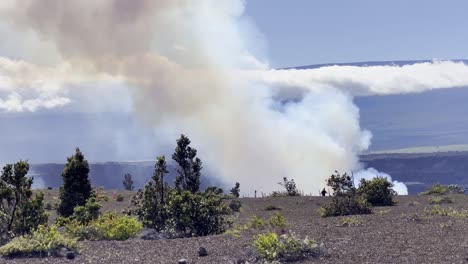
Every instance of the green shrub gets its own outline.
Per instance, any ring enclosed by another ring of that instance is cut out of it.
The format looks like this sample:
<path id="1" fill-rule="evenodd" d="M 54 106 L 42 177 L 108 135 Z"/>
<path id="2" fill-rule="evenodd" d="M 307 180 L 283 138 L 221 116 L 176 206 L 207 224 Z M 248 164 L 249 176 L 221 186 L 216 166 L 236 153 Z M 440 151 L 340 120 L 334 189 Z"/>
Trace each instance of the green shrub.
<path id="1" fill-rule="evenodd" d="M 74 213 L 72 216 L 72 218 L 83 224 L 86 224 L 98 218 L 100 214 L 99 210 L 100 210 L 101 206 L 98 202 L 97 204 L 95 197 L 90 197 L 86 202 L 85 206 L 76 206 L 74 209 Z"/>
<path id="2" fill-rule="evenodd" d="M 128 216 L 123 216 L 116 213 L 106 212 L 90 225 L 95 228 L 104 240 L 125 240 L 129 238 L 133 237 L 139 234 L 143 227 L 142 225 L 136 218 Z"/>
<path id="3" fill-rule="evenodd" d="M 259 234 L 252 244 L 262 259 L 269 261 L 292 262 L 302 260 L 311 257 L 318 257 L 321 253 L 320 248 L 316 242 L 307 238 L 301 240 L 292 234 L 285 234 L 280 237 L 275 233 Z"/>
<path id="4" fill-rule="evenodd" d="M 370 206 L 368 202 L 364 199 L 360 197 L 353 195 L 340 195 L 338 196 L 334 196 L 330 202 L 322 206 L 319 210 L 322 217 L 339 216 L 351 215 L 364 214 L 370 214 L 371 212 Z"/>
<path id="5" fill-rule="evenodd" d="M 213 234 L 220 234 L 225 231 L 227 223 L 225 216 L 230 213 L 230 209 L 224 202 L 222 196 L 212 192 L 202 193 L 193 193 L 189 191 L 183 191 L 181 194 L 176 191 L 171 191 L 166 208 L 167 217 L 166 228 L 174 230 L 182 236 L 187 237 L 212 235 Z"/>
<path id="6" fill-rule="evenodd" d="M 272 261 L 278 259 L 279 255 L 280 247 L 280 242 L 277 234 L 272 232 L 264 234 L 259 234 L 255 240 L 253 244 L 253 245 L 261 257 L 269 261 Z"/>
<path id="7" fill-rule="evenodd" d="M 424 195 L 443 195 L 448 193 L 449 191 L 448 187 L 440 184 L 436 184 L 432 186 L 429 189 L 422 193 Z"/>
<path id="8" fill-rule="evenodd" d="M 453 203 L 453 199 L 449 197 L 431 197 L 430 199 L 430 203 L 433 204 L 446 204 Z"/>
<path id="9" fill-rule="evenodd" d="M 119 202 L 123 202 L 124 200 L 124 196 L 122 194 L 118 194 L 116 197 L 116 201 Z"/>
<path id="10" fill-rule="evenodd" d="M 274 205 L 270 205 L 266 207 L 265 210 L 268 211 L 278 211 L 283 209 L 279 207 Z"/>
<path id="11" fill-rule="evenodd" d="M 248 228 L 253 229 L 260 229 L 264 227 L 264 221 L 260 218 L 256 216 L 253 216 L 247 225 Z"/>
<path id="12" fill-rule="evenodd" d="M 436 195 L 455 194 L 464 194 L 465 192 L 465 190 L 461 187 L 459 185 L 453 184 L 447 186 L 439 184 L 432 185 L 429 189 L 424 192 L 420 193 L 423 195 Z"/>
<path id="13" fill-rule="evenodd" d="M 357 190 L 357 194 L 360 195 L 368 201 L 371 205 L 376 206 L 390 206 L 395 204 L 393 198 L 396 193 L 392 188 L 393 184 L 385 178 L 381 177 L 377 177 L 370 180 L 361 179 L 359 187 Z"/>
<path id="14" fill-rule="evenodd" d="M 87 225 L 75 220 L 70 221 L 65 227 L 65 233 L 70 236 L 82 240 L 126 240 L 139 234 L 143 226 L 136 218 L 128 216 L 123 216 L 116 213 L 107 212 Z"/>
<path id="15" fill-rule="evenodd" d="M 271 227 L 276 228 L 276 227 L 280 228 L 284 228 L 286 225 L 286 218 L 278 212 L 274 212 L 273 216 L 269 219 L 269 223 Z"/>
<path id="16" fill-rule="evenodd" d="M 242 207 L 242 205 L 241 201 L 237 200 L 231 200 L 229 204 L 229 208 L 234 212 L 239 212 L 241 207 Z"/>
<path id="17" fill-rule="evenodd" d="M 55 226 L 48 227 L 44 226 L 39 226 L 37 230 L 35 230 L 29 235 L 17 237 L 4 246 L 0 247 L 0 255 L 9 257 L 22 256 L 30 257 L 33 256 L 38 256 L 42 257 L 54 255 L 57 249 L 63 247 L 74 250 L 78 249 L 76 240 L 62 236 L 57 230 Z"/>

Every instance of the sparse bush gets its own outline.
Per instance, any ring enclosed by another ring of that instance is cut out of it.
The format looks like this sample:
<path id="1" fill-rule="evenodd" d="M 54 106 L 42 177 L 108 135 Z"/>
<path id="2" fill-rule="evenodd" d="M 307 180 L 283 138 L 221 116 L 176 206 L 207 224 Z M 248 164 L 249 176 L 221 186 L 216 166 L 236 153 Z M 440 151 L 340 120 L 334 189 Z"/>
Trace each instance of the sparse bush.
<path id="1" fill-rule="evenodd" d="M 370 214 L 371 212 L 370 206 L 365 199 L 355 196 L 343 195 L 338 196 L 334 196 L 330 202 L 322 206 L 319 210 L 322 217 L 339 216 L 351 215 L 364 214 Z"/>
<path id="2" fill-rule="evenodd" d="M 87 161 L 81 151 L 77 148 L 74 155 L 67 159 L 68 161 L 62 173 L 63 184 L 60 188 L 60 204 L 58 208 L 58 214 L 67 217 L 73 215 L 75 206 L 84 206 L 86 202 L 91 196 L 92 190 L 88 176 L 89 170 L 89 166 Z"/>
<path id="3" fill-rule="evenodd" d="M 464 194 L 465 192 L 465 190 L 461 187 L 459 185 L 453 184 L 447 186 L 439 184 L 432 185 L 429 189 L 424 192 L 420 193 L 423 195 L 436 195 L 455 194 Z"/>
<path id="4" fill-rule="evenodd" d="M 334 173 L 327 181 L 327 185 L 331 187 L 334 191 L 334 195 L 331 201 L 322 206 L 319 210 L 321 217 L 340 216 L 362 214 L 370 214 L 371 212 L 370 205 L 367 200 L 357 195 L 356 190 L 353 185 L 351 177 L 346 174 L 340 175 L 337 171 L 335 175 Z"/>
<path id="5" fill-rule="evenodd" d="M 260 229 L 264 227 L 264 221 L 260 218 L 256 216 L 253 216 L 247 225 L 248 228 L 253 229 Z"/>
<path id="6" fill-rule="evenodd" d="M 457 210 L 450 207 L 448 208 L 444 208 L 438 205 L 434 205 L 432 208 L 428 209 L 426 207 L 425 212 L 428 215 L 447 216 L 452 217 L 458 217 L 463 218 L 468 217 L 468 210 L 463 209 L 461 210 Z"/>
<path id="7" fill-rule="evenodd" d="M 239 198 L 240 194 L 240 186 L 239 182 L 236 182 L 234 187 L 232 188 L 230 192 L 233 197 Z"/>
<path id="8" fill-rule="evenodd" d="M 448 187 L 445 186 L 440 184 L 436 184 L 432 186 L 429 189 L 422 193 L 424 195 L 443 195 L 448 193 L 449 191 Z"/>
<path id="9" fill-rule="evenodd" d="M 453 203 L 453 199 L 449 197 L 431 197 L 430 199 L 430 203 L 433 204 L 446 204 Z"/>
<path id="10" fill-rule="evenodd" d="M 29 235 L 17 237 L 4 246 L 0 247 L 0 255 L 8 257 L 13 257 L 17 256 L 26 257 L 44 257 L 54 255 L 57 249 L 63 247 L 77 251 L 78 249 L 76 240 L 62 236 L 57 230 L 55 226 L 48 227 L 44 226 L 39 226 L 37 230 L 35 230 Z"/>
<path id="11" fill-rule="evenodd" d="M 285 217 L 278 212 L 274 212 L 273 216 L 269 219 L 269 223 L 271 227 L 276 228 L 284 228 L 286 225 L 286 221 L 287 221 Z"/>
<path id="12" fill-rule="evenodd" d="M 288 178 L 287 177 L 283 177 L 283 182 L 280 182 L 279 185 L 281 185 L 285 190 L 287 195 L 290 196 L 300 196 L 300 193 L 296 186 L 294 179 L 288 180 Z"/>
<path id="13" fill-rule="evenodd" d="M 334 175 L 333 173 L 327 180 L 327 185 L 331 187 L 334 191 L 333 195 L 335 196 L 347 194 L 351 193 L 353 196 L 355 192 L 355 188 L 352 180 L 350 176 L 345 173 L 341 176 L 337 170 Z"/>
<path id="14" fill-rule="evenodd" d="M 301 260 L 312 257 L 317 257 L 321 254 L 321 250 L 316 242 L 307 238 L 303 239 L 299 239 L 293 234 L 285 234 L 280 237 L 275 233 L 259 234 L 254 241 L 253 245 L 262 259 L 269 261 L 292 262 Z"/>
<path id="15" fill-rule="evenodd" d="M 119 202 L 123 202 L 124 200 L 124 196 L 122 194 L 118 194 L 116 197 L 116 201 Z"/>
<path id="16" fill-rule="evenodd" d="M 275 205 L 270 205 L 266 207 L 265 210 L 268 211 L 278 211 L 283 209 Z"/>
<path id="17" fill-rule="evenodd" d="M 393 184 L 385 178 L 381 177 L 376 177 L 370 180 L 361 179 L 359 187 L 357 190 L 357 194 L 361 196 L 368 201 L 371 205 L 376 206 L 390 206 L 395 204 L 393 198 L 396 193 L 392 188 Z"/>
<path id="18" fill-rule="evenodd" d="M 239 212 L 242 206 L 242 205 L 241 201 L 237 200 L 231 200 L 229 204 L 229 208 L 234 212 Z"/>
<path id="19" fill-rule="evenodd" d="M 362 225 L 362 219 L 360 217 L 354 216 L 350 216 L 348 217 L 344 217 L 339 220 L 339 225 L 342 226 L 358 226 Z"/>

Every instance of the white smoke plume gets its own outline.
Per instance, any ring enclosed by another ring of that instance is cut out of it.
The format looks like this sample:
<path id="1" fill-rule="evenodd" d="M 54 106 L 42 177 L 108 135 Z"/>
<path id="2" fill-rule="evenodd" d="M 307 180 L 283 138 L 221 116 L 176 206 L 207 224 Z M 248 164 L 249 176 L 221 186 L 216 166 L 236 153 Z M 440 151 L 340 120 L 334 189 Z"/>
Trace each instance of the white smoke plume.
<path id="1" fill-rule="evenodd" d="M 369 169 L 364 169 L 357 172 L 353 174 L 354 182 L 355 186 L 358 186 L 361 180 L 361 179 L 370 180 L 376 177 L 382 177 L 393 183 L 393 190 L 399 195 L 408 195 L 408 190 L 405 184 L 401 182 L 397 181 L 393 181 L 390 175 L 385 173 L 380 172 L 373 168 L 367 168 Z"/>
<path id="2" fill-rule="evenodd" d="M 187 134 L 199 151 L 206 168 L 230 185 L 239 180 L 245 194 L 252 191 L 267 192 L 277 188 L 276 183 L 284 177 L 294 178 L 301 189 L 308 193 L 324 186 L 326 178 L 334 171 L 348 171 L 360 168 L 358 154 L 370 147 L 371 133 L 359 127 L 359 111 L 353 103 L 353 95 L 411 92 L 448 86 L 468 84 L 467 66 L 445 62 L 401 67 L 330 67 L 313 70 L 268 70 L 268 63 L 260 60 L 253 54 L 256 32 L 249 20 L 244 15 L 245 2 L 240 0 L 103 0 L 99 1 L 27 0 L 4 0 L 0 5 L 0 17 L 12 30 L 35 35 L 32 39 L 47 47 L 48 57 L 60 61 L 52 65 L 43 65 L 33 59 L 27 61 L 29 74 L 23 75 L 5 57 L 0 65 L 0 74 L 5 80 L 0 91 L 0 110 L 13 111 L 33 111 L 41 107 L 50 108 L 68 103 L 70 91 L 78 84 L 105 80 L 125 83 L 132 98 L 134 113 L 147 125 L 155 128 L 162 141 L 173 142 L 181 132 Z M 28 103 L 34 96 L 38 102 Z M 117 105 L 121 98 L 115 98 Z"/>

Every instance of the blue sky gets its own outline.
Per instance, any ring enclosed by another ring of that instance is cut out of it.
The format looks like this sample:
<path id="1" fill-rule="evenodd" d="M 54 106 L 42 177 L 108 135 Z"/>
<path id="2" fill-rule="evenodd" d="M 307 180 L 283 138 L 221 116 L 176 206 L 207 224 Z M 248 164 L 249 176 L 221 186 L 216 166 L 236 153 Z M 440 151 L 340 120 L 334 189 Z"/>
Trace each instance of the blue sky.
<path id="1" fill-rule="evenodd" d="M 273 67 L 283 67 L 323 63 L 384 60 L 435 59 L 453 59 L 468 58 L 468 17 L 466 13 L 468 9 L 468 1 L 458 0 L 394 0 L 390 1 L 358 0 L 349 1 L 341 0 L 295 0 L 291 1 L 279 0 L 247 0 L 247 13 L 254 21 L 267 40 L 269 60 Z"/>

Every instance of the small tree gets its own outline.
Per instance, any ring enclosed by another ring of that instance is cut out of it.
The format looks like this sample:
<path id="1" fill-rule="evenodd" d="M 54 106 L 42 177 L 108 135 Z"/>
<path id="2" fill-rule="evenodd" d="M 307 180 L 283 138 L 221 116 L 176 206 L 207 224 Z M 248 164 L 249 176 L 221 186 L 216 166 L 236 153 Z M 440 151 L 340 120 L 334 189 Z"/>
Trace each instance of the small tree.
<path id="1" fill-rule="evenodd" d="M 134 189 L 134 182 L 131 174 L 127 173 L 124 176 L 123 183 L 122 181 L 124 189 L 128 191 L 133 191 Z"/>
<path id="2" fill-rule="evenodd" d="M 9 164 L 4 167 L 0 179 L 0 216 L 4 219 L 0 227 L 8 233 L 12 233 L 16 235 L 23 235 L 28 233 L 42 224 L 46 223 L 48 216 L 44 209 L 44 193 L 37 193 L 34 198 L 31 188 L 34 179 L 26 176 L 29 170 L 29 164 L 25 161 L 20 161 L 15 164 Z M 2 233 L 0 236 L 4 237 Z"/>
<path id="3" fill-rule="evenodd" d="M 63 184 L 60 188 L 60 203 L 58 209 L 58 213 L 62 216 L 67 217 L 72 215 L 76 206 L 84 206 L 91 195 L 92 190 L 88 175 L 90 170 L 87 160 L 85 160 L 83 155 L 79 148 L 76 148 L 75 154 L 67 159 L 68 161 L 62 173 Z"/>
<path id="4" fill-rule="evenodd" d="M 131 200 L 135 208 L 132 212 L 136 214 L 140 221 L 147 227 L 153 228 L 159 231 L 165 229 L 167 217 L 166 206 L 166 198 L 170 190 L 170 188 L 167 183 L 164 183 L 164 175 L 168 173 L 166 161 L 164 156 L 159 156 L 157 160 L 152 178 L 150 180 L 145 186 L 143 191 L 138 191 L 137 195 Z"/>
<path id="5" fill-rule="evenodd" d="M 355 188 L 351 177 L 345 173 L 341 176 L 337 170 L 334 175 L 333 173 L 328 180 L 327 178 L 327 185 L 331 187 L 334 191 L 334 195 L 338 195 L 347 194 L 351 192 L 355 192 Z"/>
<path id="6" fill-rule="evenodd" d="M 300 193 L 297 188 L 294 179 L 288 180 L 288 178 L 287 177 L 283 177 L 283 182 L 278 183 L 285 189 L 288 196 L 300 196 Z"/>
<path id="7" fill-rule="evenodd" d="M 236 182 L 234 187 L 232 188 L 230 192 L 232 196 L 233 196 L 237 198 L 240 196 L 240 183 L 238 182 Z"/>
<path id="8" fill-rule="evenodd" d="M 182 134 L 180 138 L 177 141 L 177 145 L 174 153 L 172 156 L 173 160 L 176 161 L 179 166 L 178 170 L 177 168 L 178 175 L 175 180 L 175 186 L 178 191 L 181 192 L 186 190 L 195 193 L 199 192 L 200 184 L 200 180 L 202 167 L 202 163 L 200 159 L 196 157 L 197 153 L 196 149 L 189 146 L 191 142 L 189 138 Z"/>
<path id="9" fill-rule="evenodd" d="M 393 197 L 396 193 L 392 188 L 394 185 L 385 178 L 381 177 L 377 177 L 370 180 L 361 179 L 360 184 L 357 190 L 357 194 L 361 196 L 374 206 L 390 206 L 395 204 Z"/>

